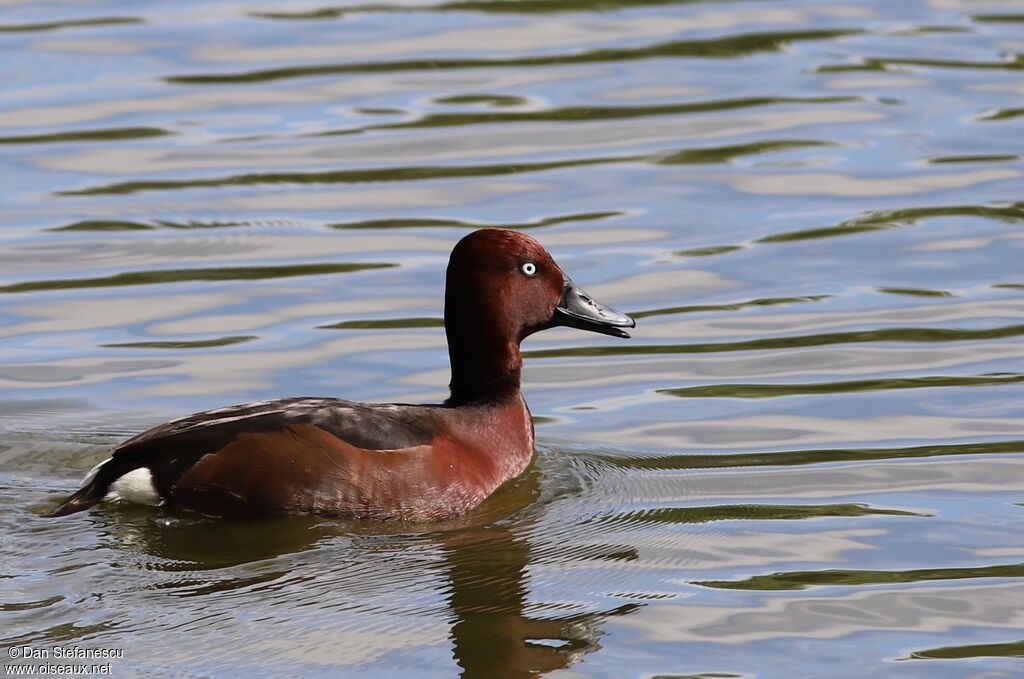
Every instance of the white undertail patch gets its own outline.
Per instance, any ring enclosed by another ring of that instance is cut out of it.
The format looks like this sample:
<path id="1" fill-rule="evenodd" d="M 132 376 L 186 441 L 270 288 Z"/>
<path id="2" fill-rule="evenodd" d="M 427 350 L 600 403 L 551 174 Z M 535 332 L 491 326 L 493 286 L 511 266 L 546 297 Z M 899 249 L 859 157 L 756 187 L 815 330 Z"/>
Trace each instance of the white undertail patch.
<path id="1" fill-rule="evenodd" d="M 111 501 L 125 501 L 139 504 L 154 505 L 162 504 L 162 500 L 153 483 L 153 478 L 149 469 L 145 467 L 139 467 L 116 479 L 110 486 L 104 500 Z"/>
<path id="2" fill-rule="evenodd" d="M 93 467 L 87 474 L 84 478 L 81 483 L 81 487 L 85 487 L 93 481 L 98 473 L 101 467 L 111 460 L 113 458 L 107 458 Z"/>

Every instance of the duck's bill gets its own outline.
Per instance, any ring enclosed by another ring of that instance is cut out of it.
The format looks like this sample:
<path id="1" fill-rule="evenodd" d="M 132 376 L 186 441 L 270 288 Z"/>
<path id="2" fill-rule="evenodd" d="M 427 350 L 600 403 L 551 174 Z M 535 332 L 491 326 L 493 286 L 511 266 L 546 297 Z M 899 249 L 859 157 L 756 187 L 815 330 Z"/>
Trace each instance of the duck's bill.
<path id="1" fill-rule="evenodd" d="M 556 308 L 551 325 L 566 326 L 623 338 L 631 337 L 625 329 L 635 327 L 635 322 L 632 318 L 598 302 L 566 278 L 564 285 L 562 298 Z"/>

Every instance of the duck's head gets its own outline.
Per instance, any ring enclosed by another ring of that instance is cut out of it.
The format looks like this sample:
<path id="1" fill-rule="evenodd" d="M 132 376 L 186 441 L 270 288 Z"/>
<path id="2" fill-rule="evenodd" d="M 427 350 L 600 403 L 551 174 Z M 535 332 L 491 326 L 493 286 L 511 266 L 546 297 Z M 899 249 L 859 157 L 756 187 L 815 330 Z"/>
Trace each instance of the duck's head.
<path id="1" fill-rule="evenodd" d="M 502 229 L 482 229 L 465 236 L 453 249 L 447 271 L 445 318 L 450 336 L 452 330 L 474 330 L 479 333 L 499 335 L 517 343 L 536 331 L 558 326 L 567 326 L 628 339 L 627 329 L 636 325 L 630 317 L 600 303 L 574 284 L 537 240 L 523 233 Z"/>
<path id="2" fill-rule="evenodd" d="M 571 281 L 540 243 L 526 234 L 502 229 L 482 229 L 465 236 L 454 248 L 448 265 L 445 299 L 445 323 L 452 369 L 452 401 L 471 400 L 494 390 L 493 384 L 503 382 L 518 389 L 521 360 L 519 345 L 524 338 L 537 331 L 558 326 L 567 326 L 625 338 L 630 337 L 626 329 L 636 326 L 631 318 L 596 301 Z"/>

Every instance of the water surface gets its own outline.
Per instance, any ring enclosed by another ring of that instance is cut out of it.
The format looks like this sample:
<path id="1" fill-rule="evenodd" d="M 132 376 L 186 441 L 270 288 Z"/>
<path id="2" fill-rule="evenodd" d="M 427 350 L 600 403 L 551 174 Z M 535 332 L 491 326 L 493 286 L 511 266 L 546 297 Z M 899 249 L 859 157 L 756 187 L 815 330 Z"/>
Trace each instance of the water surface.
<path id="1" fill-rule="evenodd" d="M 451 676 L 887 676 L 1020 676 L 1024 644 L 1024 160 L 1024 4 L 1018 1 L 917 0 L 902 2 L 595 0 L 475 0 L 354 3 L 14 3 L 0 7 L 0 528 L 0 640 L 4 646 L 122 648 L 114 676 Z M 442 525 L 365 525 L 296 517 L 238 523 L 139 508 L 105 508 L 54 521 L 40 517 L 122 438 L 172 417 L 225 404 L 290 395 L 334 395 L 370 401 L 440 401 L 448 379 L 441 315 L 444 268 L 453 242 L 484 225 L 523 229 L 542 241 L 582 287 L 639 320 L 630 342 L 562 329 L 528 339 L 524 389 L 537 421 L 537 463 L 470 516 Z"/>

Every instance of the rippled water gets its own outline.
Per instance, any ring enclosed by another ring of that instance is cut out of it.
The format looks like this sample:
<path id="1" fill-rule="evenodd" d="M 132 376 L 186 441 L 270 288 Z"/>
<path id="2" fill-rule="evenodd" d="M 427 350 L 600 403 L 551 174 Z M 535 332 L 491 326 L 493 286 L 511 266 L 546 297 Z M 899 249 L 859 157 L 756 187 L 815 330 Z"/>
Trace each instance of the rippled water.
<path id="1" fill-rule="evenodd" d="M 3 645 L 124 649 L 114 675 L 439 676 L 517 676 L 568 668 L 582 676 L 1021 676 L 1024 651 L 1024 161 L 1024 3 L 957 0 L 839 2 L 674 2 L 670 0 L 468 0 L 328 5 L 250 2 L 57 4 L 13 1 L 0 7 L 0 633 Z M 448 378 L 441 319 L 444 268 L 451 245 L 468 230 L 489 224 L 530 230 L 587 290 L 639 319 L 631 342 L 558 329 L 529 339 L 525 390 L 538 422 L 539 457 L 530 472 L 465 519 L 442 525 L 354 525 L 301 517 L 238 523 L 143 509 L 108 508 L 53 521 L 39 517 L 121 438 L 173 416 L 229 403 L 288 395 L 335 395 L 365 400 L 441 400 Z"/>

